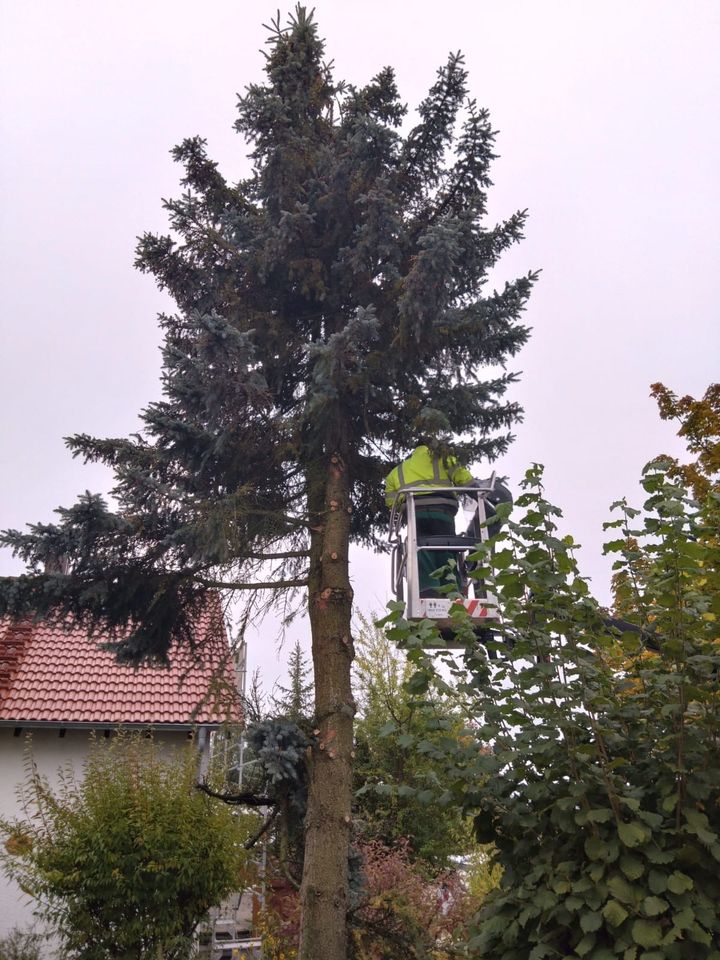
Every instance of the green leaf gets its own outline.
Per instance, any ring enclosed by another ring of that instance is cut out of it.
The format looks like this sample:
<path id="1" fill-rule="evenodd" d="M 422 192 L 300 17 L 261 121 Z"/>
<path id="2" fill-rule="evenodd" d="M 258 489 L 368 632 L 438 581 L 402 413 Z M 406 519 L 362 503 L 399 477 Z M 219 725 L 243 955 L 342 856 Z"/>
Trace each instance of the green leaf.
<path id="1" fill-rule="evenodd" d="M 610 899 L 603 908 L 602 913 L 609 924 L 616 927 L 623 923 L 628 916 L 628 911 L 618 901 Z"/>
<path id="2" fill-rule="evenodd" d="M 602 914 L 598 912 L 586 912 L 581 915 L 580 920 L 580 925 L 583 932 L 586 933 L 597 931 L 602 924 Z"/>
<path id="3" fill-rule="evenodd" d="M 508 549 L 503 549 L 495 553 L 491 560 L 492 566 L 496 569 L 500 570 L 505 569 L 511 564 L 514 558 L 513 550 Z"/>
<path id="4" fill-rule="evenodd" d="M 425 671 L 418 671 L 411 676 L 406 682 L 406 687 L 409 692 L 415 694 L 424 693 L 428 690 L 430 683 L 430 679 L 428 675 Z"/>
<path id="5" fill-rule="evenodd" d="M 641 819 L 653 829 L 659 828 L 662 824 L 664 819 L 663 816 L 654 812 L 645 810 L 638 810 L 638 817 Z"/>
<path id="6" fill-rule="evenodd" d="M 668 901 L 656 896 L 649 896 L 644 899 L 642 903 L 642 909 L 646 916 L 656 916 L 666 911 L 669 907 Z"/>
<path id="7" fill-rule="evenodd" d="M 548 888 L 540 888 L 536 894 L 535 899 L 535 903 L 543 910 L 549 910 L 556 906 L 557 902 L 557 897 Z"/>
<path id="8" fill-rule="evenodd" d="M 657 922 L 643 919 L 637 919 L 632 926 L 632 931 L 633 941 L 643 947 L 654 947 L 660 945 L 663 937 L 661 925 Z"/>
<path id="9" fill-rule="evenodd" d="M 556 950 L 550 945 L 545 943 L 541 943 L 532 948 L 527 960 L 542 960 L 546 957 L 550 957 L 556 954 Z"/>
<path id="10" fill-rule="evenodd" d="M 588 822 L 601 823 L 610 821 L 613 817 L 613 813 L 611 809 L 603 808 L 595 808 L 587 811 L 586 815 Z"/>
<path id="11" fill-rule="evenodd" d="M 415 739 L 414 735 L 407 733 L 398 737 L 397 740 L 398 745 L 402 748 L 406 748 L 410 746 L 414 743 Z"/>
<path id="12" fill-rule="evenodd" d="M 697 923 L 695 923 L 688 928 L 688 936 L 695 942 L 708 946 L 712 945 L 712 935 Z"/>
<path id="13" fill-rule="evenodd" d="M 592 836 L 587 838 L 584 844 L 584 850 L 589 859 L 593 860 L 606 859 L 609 851 L 608 844 L 599 837 Z"/>
<path id="14" fill-rule="evenodd" d="M 618 552 L 624 551 L 628 545 L 628 540 L 623 538 L 609 541 L 603 544 L 603 553 Z M 615 526 L 616 521 L 602 524 L 604 527 Z"/>
<path id="15" fill-rule="evenodd" d="M 575 947 L 575 952 L 581 957 L 588 953 L 595 946 L 595 936 L 592 934 L 586 934 Z"/>
<path id="16" fill-rule="evenodd" d="M 623 844 L 628 847 L 635 847 L 647 841 L 651 837 L 651 832 L 646 825 L 638 821 L 632 821 L 628 823 L 622 822 L 618 824 L 618 834 Z"/>
<path id="17" fill-rule="evenodd" d="M 634 903 L 637 898 L 636 894 L 637 888 L 633 887 L 626 879 L 619 874 L 614 874 L 608 881 L 608 887 L 615 898 L 625 903 Z"/>
<path id="18" fill-rule="evenodd" d="M 387 721 L 378 731 L 378 736 L 382 738 L 390 736 L 392 733 L 396 732 L 398 728 L 396 723 L 393 721 Z"/>
<path id="19" fill-rule="evenodd" d="M 679 871 L 674 871 L 667 880 L 667 887 L 672 893 L 681 894 L 692 889 L 693 887 L 693 880 L 685 874 Z"/>
<path id="20" fill-rule="evenodd" d="M 673 916 L 673 925 L 680 930 L 685 930 L 692 926 L 695 921 L 695 914 L 692 907 L 686 907 L 683 909 L 675 912 Z"/>
<path id="21" fill-rule="evenodd" d="M 628 879 L 632 880 L 636 880 L 644 873 L 645 867 L 642 861 L 628 855 L 623 855 L 619 861 L 619 867 Z"/>
<path id="22" fill-rule="evenodd" d="M 655 845 L 651 844 L 643 851 L 644 855 L 652 862 L 658 864 L 664 864 L 671 863 L 674 859 L 674 854 Z"/>
<path id="23" fill-rule="evenodd" d="M 648 875 L 648 885 L 653 894 L 660 894 L 665 892 L 667 888 L 667 876 L 659 871 L 651 868 Z"/>
<path id="24" fill-rule="evenodd" d="M 717 834 L 710 829 L 710 824 L 706 815 L 700 811 L 693 808 L 688 808 L 683 811 L 685 818 L 688 830 L 693 833 L 704 843 L 709 846 L 717 842 L 718 838 Z"/>

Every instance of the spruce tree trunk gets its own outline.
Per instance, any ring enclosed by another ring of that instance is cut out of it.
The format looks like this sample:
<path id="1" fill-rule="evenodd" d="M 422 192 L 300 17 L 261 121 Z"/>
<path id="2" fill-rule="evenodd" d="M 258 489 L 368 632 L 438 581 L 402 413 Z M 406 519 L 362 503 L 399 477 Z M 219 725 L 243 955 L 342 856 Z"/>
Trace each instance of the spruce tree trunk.
<path id="1" fill-rule="evenodd" d="M 353 723 L 354 709 L 350 679 L 352 655 L 351 623 L 352 593 L 349 578 L 348 558 L 351 508 L 346 468 L 339 453 L 330 457 L 326 474 L 309 478 L 309 501 L 312 523 L 309 600 L 315 685 L 316 742 L 309 757 L 309 793 L 305 827 L 304 868 L 301 891 L 301 923 L 299 960 L 345 960 L 347 955 L 348 853 L 351 820 Z"/>

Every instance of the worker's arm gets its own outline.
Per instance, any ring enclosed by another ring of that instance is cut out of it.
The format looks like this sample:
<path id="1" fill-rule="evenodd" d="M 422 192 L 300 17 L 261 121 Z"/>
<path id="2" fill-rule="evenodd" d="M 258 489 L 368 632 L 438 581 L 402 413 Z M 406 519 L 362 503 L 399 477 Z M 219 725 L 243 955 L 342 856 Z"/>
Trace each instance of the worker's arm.
<path id="1" fill-rule="evenodd" d="M 460 465 L 454 457 L 448 457 L 446 464 L 446 468 L 453 485 L 458 486 L 469 486 L 473 484 L 474 479 L 470 471 L 465 467 Z"/>
<path id="2" fill-rule="evenodd" d="M 399 474 L 397 468 L 394 468 L 385 480 L 385 495 L 386 505 L 391 509 L 396 500 L 400 484 L 399 479 Z"/>

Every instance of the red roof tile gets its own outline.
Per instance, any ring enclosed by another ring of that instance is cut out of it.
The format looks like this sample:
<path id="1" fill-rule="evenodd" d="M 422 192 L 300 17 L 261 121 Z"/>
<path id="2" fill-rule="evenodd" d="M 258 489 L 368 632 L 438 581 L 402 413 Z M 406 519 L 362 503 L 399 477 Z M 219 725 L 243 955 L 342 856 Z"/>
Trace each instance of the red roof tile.
<path id="1" fill-rule="evenodd" d="M 14 623 L 12 630 L 0 631 L 0 699 L 9 692 L 14 677 L 17 671 L 24 650 L 31 633 L 31 624 L 26 621 Z"/>
<path id="2" fill-rule="evenodd" d="M 171 648 L 169 667 L 153 666 L 133 667 L 117 663 L 112 653 L 99 648 L 100 638 L 88 639 L 86 631 L 74 624 L 0 620 L 0 651 L 8 651 L 7 677 L 0 686 L 0 722 L 22 724 L 45 723 L 67 724 L 82 723 L 105 725 L 173 725 L 220 724 L 227 720 L 238 722 L 241 716 L 234 665 L 224 626 L 219 631 L 210 628 L 223 623 L 218 603 L 199 617 L 195 637 L 197 649 L 193 655 L 187 648 Z"/>

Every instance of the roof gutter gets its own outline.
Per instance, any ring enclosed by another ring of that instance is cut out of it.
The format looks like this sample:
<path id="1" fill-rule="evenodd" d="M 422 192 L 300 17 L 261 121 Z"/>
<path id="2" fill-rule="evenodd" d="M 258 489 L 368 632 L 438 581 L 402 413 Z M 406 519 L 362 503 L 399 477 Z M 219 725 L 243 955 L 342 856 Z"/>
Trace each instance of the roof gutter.
<path id="1" fill-rule="evenodd" d="M 200 722 L 178 723 L 152 722 L 141 723 L 135 722 L 120 723 L 116 722 L 100 721 L 79 722 L 75 721 L 38 721 L 23 719 L 8 720 L 3 718 L 0 722 L 0 727 L 8 728 L 61 729 L 112 729 L 135 730 L 182 731 L 191 732 L 195 730 L 204 728 L 214 730 L 223 727 L 223 722 Z"/>

